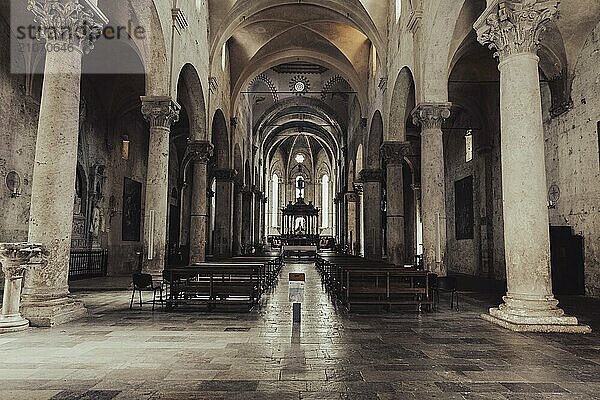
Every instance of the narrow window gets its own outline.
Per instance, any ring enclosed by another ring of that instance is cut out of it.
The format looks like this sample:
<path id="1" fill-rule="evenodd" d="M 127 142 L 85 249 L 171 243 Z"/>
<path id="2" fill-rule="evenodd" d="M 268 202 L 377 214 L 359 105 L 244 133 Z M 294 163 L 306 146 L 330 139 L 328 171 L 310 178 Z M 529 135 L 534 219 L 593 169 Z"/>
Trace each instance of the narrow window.
<path id="1" fill-rule="evenodd" d="M 279 178 L 277 174 L 273 174 L 272 179 L 272 202 L 271 200 L 272 207 L 272 221 L 271 223 L 272 227 L 278 227 L 278 220 L 279 198 Z"/>
<path id="2" fill-rule="evenodd" d="M 222 48 L 221 59 L 221 63 L 222 71 L 224 71 L 226 66 L 226 59 L 227 47 L 227 43 L 224 43 Z"/>
<path id="3" fill-rule="evenodd" d="M 465 146 L 466 162 L 469 162 L 473 160 L 473 139 L 472 130 L 468 129 L 466 134 L 465 137 Z"/>
<path id="4" fill-rule="evenodd" d="M 322 197 L 321 195 L 322 203 L 322 228 L 329 228 L 329 179 L 328 175 L 324 175 L 322 179 Z"/>
<path id="5" fill-rule="evenodd" d="M 396 0 L 396 21 L 399 21 L 401 14 L 402 0 Z"/>

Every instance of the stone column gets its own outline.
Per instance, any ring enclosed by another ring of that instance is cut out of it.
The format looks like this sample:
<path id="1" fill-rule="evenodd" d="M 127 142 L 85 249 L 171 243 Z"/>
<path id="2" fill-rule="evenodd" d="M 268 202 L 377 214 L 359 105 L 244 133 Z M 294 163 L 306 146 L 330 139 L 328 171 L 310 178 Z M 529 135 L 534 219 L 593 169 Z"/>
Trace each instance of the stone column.
<path id="1" fill-rule="evenodd" d="M 345 194 L 346 202 L 346 230 L 345 235 L 346 239 L 345 241 L 348 247 L 348 251 L 352 254 L 355 254 L 356 249 L 357 245 L 356 244 L 359 240 L 357 227 L 358 217 L 357 208 L 358 198 L 358 194 L 354 192 L 349 192 Z"/>
<path id="2" fill-rule="evenodd" d="M 544 139 L 539 80 L 539 59 L 537 55 L 540 34 L 544 29 L 543 24 L 557 13 L 558 0 L 525 1 L 491 0 L 488 7 L 475 24 L 479 42 L 495 49 L 500 62 L 501 153 L 505 248 L 508 292 L 504 298 L 504 303 L 497 308 L 493 308 L 485 318 L 510 329 L 520 331 L 563 332 L 590 332 L 590 327 L 578 325 L 576 317 L 566 317 L 553 296 L 550 262 L 549 237 Z"/>
<path id="3" fill-rule="evenodd" d="M 233 255 L 242 255 L 242 236 L 243 222 L 242 218 L 243 200 L 243 194 L 242 192 L 243 188 L 236 184 L 235 188 L 233 217 L 234 218 L 233 247 Z"/>
<path id="4" fill-rule="evenodd" d="M 232 256 L 233 232 L 233 214 L 232 210 L 234 197 L 234 182 L 238 171 L 229 169 L 221 169 L 215 171 L 217 183 L 216 192 L 216 207 L 215 211 L 216 215 L 215 228 L 215 249 L 214 253 L 217 258 L 224 258 Z"/>
<path id="5" fill-rule="evenodd" d="M 170 140 L 170 133 L 171 125 L 177 121 L 179 117 L 180 106 L 168 96 L 141 96 L 142 106 L 141 112 L 150 125 L 148 161 L 145 194 L 144 221 L 144 257 L 142 265 L 143 272 L 151 274 L 157 280 L 162 280 L 162 274 L 166 264 L 167 254 L 167 235 L 169 200 L 169 184 L 168 179 Z"/>
<path id="6" fill-rule="evenodd" d="M 206 245 L 209 239 L 207 235 L 208 210 L 207 203 L 207 164 L 213 153 L 213 145 L 207 141 L 193 141 L 188 144 L 187 152 L 193 163 L 193 189 L 191 199 L 190 234 L 189 247 L 190 245 L 190 263 L 199 263 L 205 261 L 206 251 Z"/>
<path id="7" fill-rule="evenodd" d="M 253 223 L 253 190 L 251 186 L 246 185 L 242 190 L 242 253 L 246 252 L 248 245 L 252 243 Z"/>
<path id="8" fill-rule="evenodd" d="M 395 142 L 390 141 L 383 144 L 381 148 L 381 153 L 387 167 L 387 244 L 389 261 L 393 264 L 398 265 L 403 265 L 408 262 L 406 255 L 405 242 L 404 187 L 403 164 L 404 157 L 410 153 L 410 142 Z"/>
<path id="9" fill-rule="evenodd" d="M 261 241 L 261 219 L 264 220 L 261 216 L 262 216 L 262 206 L 264 197 L 262 192 L 257 188 L 255 186 L 254 191 L 254 236 L 253 245 L 259 244 Z"/>
<path id="10" fill-rule="evenodd" d="M 29 327 L 29 321 L 21 316 L 20 311 L 20 307 L 23 277 L 29 267 L 34 263 L 41 264 L 47 262 L 42 246 L 38 244 L 37 245 L 25 243 L 5 243 L 0 245 L 0 261 L 4 275 L 4 288 L 2 306 L 0 317 L 0 333 L 14 332 L 24 330 Z"/>
<path id="11" fill-rule="evenodd" d="M 207 204 L 211 204 L 210 209 L 210 217 L 207 223 L 207 231 L 208 233 L 207 238 L 208 254 L 212 256 L 214 253 L 214 239 L 213 235 L 214 227 L 212 215 L 216 212 L 212 206 L 212 200 L 216 194 L 212 190 L 208 189 L 207 192 Z"/>
<path id="12" fill-rule="evenodd" d="M 451 103 L 422 103 L 413 110 L 413 122 L 417 125 L 421 125 L 421 187 L 424 257 L 424 268 L 441 276 L 447 276 L 447 267 L 445 263 L 446 241 L 445 175 L 442 126 L 444 120 L 450 116 Z"/>
<path id="13" fill-rule="evenodd" d="M 381 259 L 382 255 L 382 240 L 381 217 L 381 184 L 382 174 L 380 169 L 363 169 L 360 173 L 360 179 L 363 185 L 363 201 L 364 223 L 361 229 L 364 229 L 364 257 L 368 259 Z"/>
<path id="14" fill-rule="evenodd" d="M 35 21 L 41 26 L 40 35 L 52 49 L 46 55 L 34 164 L 29 226 L 29 243 L 42 243 L 48 252 L 48 262 L 31 269 L 25 278 L 22 310 L 33 326 L 51 326 L 79 318 L 85 314 L 83 304 L 70 298 L 68 288 L 68 275 L 73 217 L 79 125 L 80 85 L 81 77 L 82 55 L 91 51 L 97 33 L 108 21 L 93 1 L 82 4 L 78 1 L 62 1 L 59 8 L 55 3 L 29 0 L 28 7 L 35 16 Z"/>

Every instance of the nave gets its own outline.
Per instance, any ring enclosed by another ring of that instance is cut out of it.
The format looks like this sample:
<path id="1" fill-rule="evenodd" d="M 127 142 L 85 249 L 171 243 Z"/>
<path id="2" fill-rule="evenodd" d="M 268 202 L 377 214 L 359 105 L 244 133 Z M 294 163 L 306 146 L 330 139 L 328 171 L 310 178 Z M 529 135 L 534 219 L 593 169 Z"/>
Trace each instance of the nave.
<path id="1" fill-rule="evenodd" d="M 231 312 L 206 313 L 201 310 L 172 312 L 152 311 L 149 304 L 129 310 L 130 291 L 75 291 L 74 296 L 90 310 L 89 316 L 56 329 L 38 329 L 0 336 L 0 351 L 3 361 L 0 371 L 0 399 L 12 399 L 320 399 L 595 399 L 600 389 L 600 354 L 597 348 L 599 326 L 593 325 L 595 333 L 579 336 L 524 334 L 509 331 L 483 321 L 478 315 L 497 300 L 477 293 L 461 293 L 461 311 L 450 310 L 448 297 L 442 295 L 440 307 L 433 313 L 418 313 L 408 309 L 391 313 L 347 313 L 333 304 L 320 282 L 320 278 L 313 264 L 286 264 L 275 288 L 263 298 L 260 305 L 249 313 Z M 292 324 L 287 277 L 289 272 L 303 272 L 307 275 L 300 327 Z M 577 312 L 585 323 L 598 324 L 598 302 L 571 298 L 562 302 L 568 312 Z"/>

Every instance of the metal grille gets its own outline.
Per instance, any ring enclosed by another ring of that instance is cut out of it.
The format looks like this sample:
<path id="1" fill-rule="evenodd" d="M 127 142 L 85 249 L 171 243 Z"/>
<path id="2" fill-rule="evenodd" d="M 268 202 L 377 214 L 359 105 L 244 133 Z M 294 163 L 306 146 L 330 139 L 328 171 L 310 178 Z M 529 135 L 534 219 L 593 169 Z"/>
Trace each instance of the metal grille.
<path id="1" fill-rule="evenodd" d="M 96 250 L 72 250 L 70 255 L 69 280 L 75 280 L 107 276 L 107 271 L 108 251 L 103 249 L 98 249 Z"/>

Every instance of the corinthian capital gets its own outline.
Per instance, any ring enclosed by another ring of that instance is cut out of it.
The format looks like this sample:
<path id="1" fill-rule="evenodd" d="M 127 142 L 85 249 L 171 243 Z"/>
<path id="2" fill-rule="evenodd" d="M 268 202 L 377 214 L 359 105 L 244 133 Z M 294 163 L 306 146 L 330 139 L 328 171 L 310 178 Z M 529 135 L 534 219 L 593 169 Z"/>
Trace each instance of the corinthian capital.
<path id="1" fill-rule="evenodd" d="M 412 152 L 412 147 L 410 142 L 388 141 L 383 143 L 381 147 L 381 154 L 383 159 L 386 163 L 390 165 L 397 164 L 401 164 L 404 157 L 410 156 Z"/>
<path id="2" fill-rule="evenodd" d="M 450 117 L 450 112 L 452 103 L 446 102 L 444 103 L 421 103 L 412 111 L 413 123 L 418 126 L 420 125 L 424 130 L 431 129 L 441 129 L 444 120 Z"/>
<path id="3" fill-rule="evenodd" d="M 46 257 L 46 252 L 41 244 L 21 243 L 0 243 L 0 261 L 2 265 L 2 271 L 7 279 L 12 279 L 22 277 L 25 271 L 32 262 L 32 259 L 38 259 Z"/>
<path id="4" fill-rule="evenodd" d="M 493 0 L 474 25 L 480 43 L 487 46 L 496 51 L 495 56 L 502 61 L 512 55 L 522 53 L 537 53 L 541 34 L 545 29 L 543 24 L 555 15 L 559 4 L 559 0 Z"/>
<path id="5" fill-rule="evenodd" d="M 149 122 L 151 127 L 171 128 L 169 127 L 173 124 L 179 120 L 180 105 L 174 101 L 168 96 L 142 96 L 141 99 L 142 103 L 142 107 L 141 111 L 145 119 Z"/>
<path id="6" fill-rule="evenodd" d="M 34 21 L 40 24 L 38 35 L 39 39 L 43 39 L 50 43 L 55 42 L 68 44 L 64 50 L 76 49 L 85 54 L 89 53 L 94 47 L 94 43 L 102 34 L 102 27 L 109 22 L 107 18 L 90 0 L 28 0 L 27 8 L 34 14 Z"/>
<path id="7" fill-rule="evenodd" d="M 199 140 L 190 142 L 186 150 L 186 154 L 185 158 L 188 158 L 192 161 L 203 163 L 207 163 L 212 156 L 214 147 L 209 141 L 201 141 Z"/>

